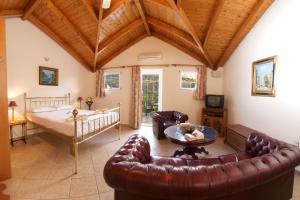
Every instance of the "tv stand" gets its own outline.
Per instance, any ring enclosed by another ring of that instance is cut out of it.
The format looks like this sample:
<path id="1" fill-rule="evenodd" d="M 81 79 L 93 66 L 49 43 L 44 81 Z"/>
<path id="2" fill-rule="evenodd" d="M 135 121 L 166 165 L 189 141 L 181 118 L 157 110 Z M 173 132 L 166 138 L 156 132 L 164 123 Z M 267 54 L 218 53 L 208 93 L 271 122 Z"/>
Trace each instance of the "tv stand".
<path id="1" fill-rule="evenodd" d="M 219 135 L 223 137 L 225 134 L 227 123 L 227 109 L 207 108 L 203 108 L 202 111 L 201 120 L 201 124 L 207 126 L 213 127 L 214 128 L 218 131 Z"/>

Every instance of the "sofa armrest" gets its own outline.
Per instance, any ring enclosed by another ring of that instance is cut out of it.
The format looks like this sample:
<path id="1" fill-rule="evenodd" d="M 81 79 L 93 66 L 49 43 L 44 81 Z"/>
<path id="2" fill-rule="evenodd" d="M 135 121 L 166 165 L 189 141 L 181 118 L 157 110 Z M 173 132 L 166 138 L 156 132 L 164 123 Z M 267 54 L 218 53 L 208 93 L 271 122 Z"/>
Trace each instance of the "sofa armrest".
<path id="1" fill-rule="evenodd" d="M 186 122 L 188 119 L 188 115 L 185 114 L 177 111 L 174 111 L 173 116 L 174 114 L 174 118 L 176 121 L 180 121 L 182 123 Z"/>

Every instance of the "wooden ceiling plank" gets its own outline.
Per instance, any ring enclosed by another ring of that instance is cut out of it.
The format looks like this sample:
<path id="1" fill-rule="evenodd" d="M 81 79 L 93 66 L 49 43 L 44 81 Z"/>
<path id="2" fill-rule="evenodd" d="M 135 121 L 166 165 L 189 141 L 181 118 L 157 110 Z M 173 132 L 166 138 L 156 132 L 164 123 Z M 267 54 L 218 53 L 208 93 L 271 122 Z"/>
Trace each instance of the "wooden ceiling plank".
<path id="1" fill-rule="evenodd" d="M 147 19 L 148 23 L 167 32 L 171 34 L 173 34 L 179 37 L 189 44 L 193 46 L 198 47 L 194 40 L 193 39 L 189 34 L 182 30 L 175 27 L 174 26 L 164 22 L 158 19 L 151 17 L 147 17 Z"/>
<path id="2" fill-rule="evenodd" d="M 218 67 L 223 66 L 230 56 L 247 34 L 254 25 L 271 5 L 274 1 L 275 0 L 258 0 L 258 1 L 248 16 L 244 21 L 231 40 L 228 45 L 220 59 L 218 61 L 216 67 Z"/>
<path id="3" fill-rule="evenodd" d="M 40 2 L 41 4 L 41 0 L 30 0 L 26 6 L 25 10 L 24 8 L 24 13 L 22 17 L 23 20 L 26 20 L 27 18 L 34 10 L 39 4 Z"/>
<path id="4" fill-rule="evenodd" d="M 102 67 L 114 58 L 135 44 L 147 37 L 147 34 L 144 34 L 142 35 L 131 41 L 131 42 L 126 45 L 122 47 L 111 55 L 106 59 L 104 61 L 100 62 L 100 66 L 99 64 L 97 68 L 100 69 Z"/>
<path id="5" fill-rule="evenodd" d="M 51 29 L 38 19 L 32 15 L 29 15 L 28 18 L 31 22 L 44 32 L 51 38 L 55 41 L 61 46 L 71 55 L 79 62 L 90 71 L 92 71 L 92 69 L 91 67 L 85 59 L 71 47 L 59 36 L 54 32 Z"/>
<path id="6" fill-rule="evenodd" d="M 225 2 L 225 0 L 218 0 L 217 2 L 216 0 L 216 5 L 212 15 L 211 15 L 212 17 L 210 19 L 207 27 L 208 27 L 206 32 L 205 37 L 203 44 L 203 48 L 206 49 L 208 41 L 213 31 L 220 14 L 222 12 Z"/>
<path id="7" fill-rule="evenodd" d="M 98 18 L 94 10 L 85 0 L 81 0 L 82 4 L 86 7 L 87 10 L 93 18 L 96 23 L 98 23 Z"/>
<path id="8" fill-rule="evenodd" d="M 110 9 L 104 10 L 103 15 L 103 20 L 104 20 L 110 15 L 119 9 L 124 6 L 132 0 L 118 0 L 117 2 L 110 6 L 112 7 L 108 8 Z"/>
<path id="9" fill-rule="evenodd" d="M 145 9 L 142 1 L 140 0 L 134 0 L 136 6 L 143 21 L 144 25 L 145 28 L 148 35 L 149 36 L 151 36 L 151 33 L 150 28 L 148 24 L 145 12 Z"/>
<path id="10" fill-rule="evenodd" d="M 151 2 L 156 4 L 157 5 L 163 6 L 169 9 L 172 9 L 172 7 L 168 4 L 169 3 L 164 0 L 148 0 Z"/>
<path id="11" fill-rule="evenodd" d="M 102 28 L 101 28 L 103 13 L 103 0 L 99 0 L 99 9 L 97 31 L 97 37 L 95 43 L 95 50 L 94 55 L 95 53 L 94 57 L 93 70 L 95 73 L 96 69 L 98 54 L 99 41 L 100 37 Z"/>
<path id="12" fill-rule="evenodd" d="M 94 49 L 93 45 L 95 44 L 90 44 L 90 43 L 84 36 L 76 27 L 63 13 L 51 0 L 49 0 L 45 1 L 45 3 L 50 10 L 68 27 L 69 27 L 69 29 L 75 33 L 83 44 L 86 45 L 90 52 L 90 53 L 94 54 Z"/>
<path id="13" fill-rule="evenodd" d="M 19 17 L 23 16 L 23 10 L 1 10 L 0 13 L 0 17 Z"/>
<path id="14" fill-rule="evenodd" d="M 191 35 L 195 41 L 198 46 L 198 47 L 200 51 L 203 55 L 207 61 L 208 65 L 212 68 L 214 68 L 213 62 L 212 62 L 210 58 L 206 52 L 203 48 L 202 44 L 193 26 L 187 16 L 185 12 L 181 6 L 181 1 L 177 0 L 177 5 L 174 0 L 166 0 L 168 1 L 170 5 L 173 9 L 180 17 L 189 30 Z"/>
<path id="15" fill-rule="evenodd" d="M 153 36 L 161 40 L 178 49 L 194 58 L 204 64 L 207 64 L 207 60 L 196 54 L 192 52 L 186 48 L 181 45 L 180 45 L 172 40 L 162 35 L 155 32 L 154 31 Z"/>
<path id="16" fill-rule="evenodd" d="M 142 19 L 138 19 L 134 21 L 130 23 L 130 24 L 111 35 L 105 40 L 101 43 L 99 45 L 98 50 L 99 48 L 98 54 L 105 50 L 109 45 L 113 43 L 119 39 L 123 37 L 129 32 L 135 29 L 141 25 L 142 23 L 143 25 L 143 21 Z"/>

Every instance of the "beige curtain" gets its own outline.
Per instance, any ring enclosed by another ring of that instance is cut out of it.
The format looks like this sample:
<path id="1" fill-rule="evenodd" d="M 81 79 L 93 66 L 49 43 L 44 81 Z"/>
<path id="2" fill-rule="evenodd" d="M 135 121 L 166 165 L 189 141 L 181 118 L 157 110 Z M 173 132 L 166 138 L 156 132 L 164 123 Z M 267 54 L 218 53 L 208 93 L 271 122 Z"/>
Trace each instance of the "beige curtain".
<path id="1" fill-rule="evenodd" d="M 97 71 L 96 88 L 96 96 L 99 97 L 105 97 L 105 90 L 104 75 L 104 70 L 101 69 Z"/>
<path id="2" fill-rule="evenodd" d="M 131 124 L 132 128 L 137 129 L 139 129 L 141 125 L 142 106 L 142 100 L 141 81 L 141 75 L 140 68 L 139 66 L 135 66 L 133 67 L 132 68 L 132 92 L 131 111 Z"/>
<path id="3" fill-rule="evenodd" d="M 198 78 L 197 85 L 194 95 L 195 99 L 200 100 L 204 98 L 206 94 L 206 90 L 207 74 L 207 67 L 204 65 L 200 65 L 198 68 Z"/>

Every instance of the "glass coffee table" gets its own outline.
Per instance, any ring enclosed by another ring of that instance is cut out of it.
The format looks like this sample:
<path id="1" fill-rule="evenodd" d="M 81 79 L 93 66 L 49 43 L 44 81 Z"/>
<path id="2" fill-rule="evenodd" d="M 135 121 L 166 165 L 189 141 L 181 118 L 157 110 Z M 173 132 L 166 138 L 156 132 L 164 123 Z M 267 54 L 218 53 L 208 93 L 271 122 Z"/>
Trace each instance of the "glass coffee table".
<path id="1" fill-rule="evenodd" d="M 213 143 L 216 139 L 218 135 L 217 131 L 214 129 L 210 127 L 197 125 L 192 125 L 194 126 L 203 132 L 204 136 L 204 140 L 188 141 L 185 138 L 183 133 L 178 130 L 178 125 L 174 125 L 169 127 L 164 131 L 166 137 L 172 142 L 183 146 L 183 148 L 181 149 L 176 150 L 174 154 L 173 153 L 173 157 L 185 155 L 190 155 L 194 159 L 198 159 L 196 153 L 202 153 L 209 154 L 209 152 L 203 147 L 206 145 Z"/>

